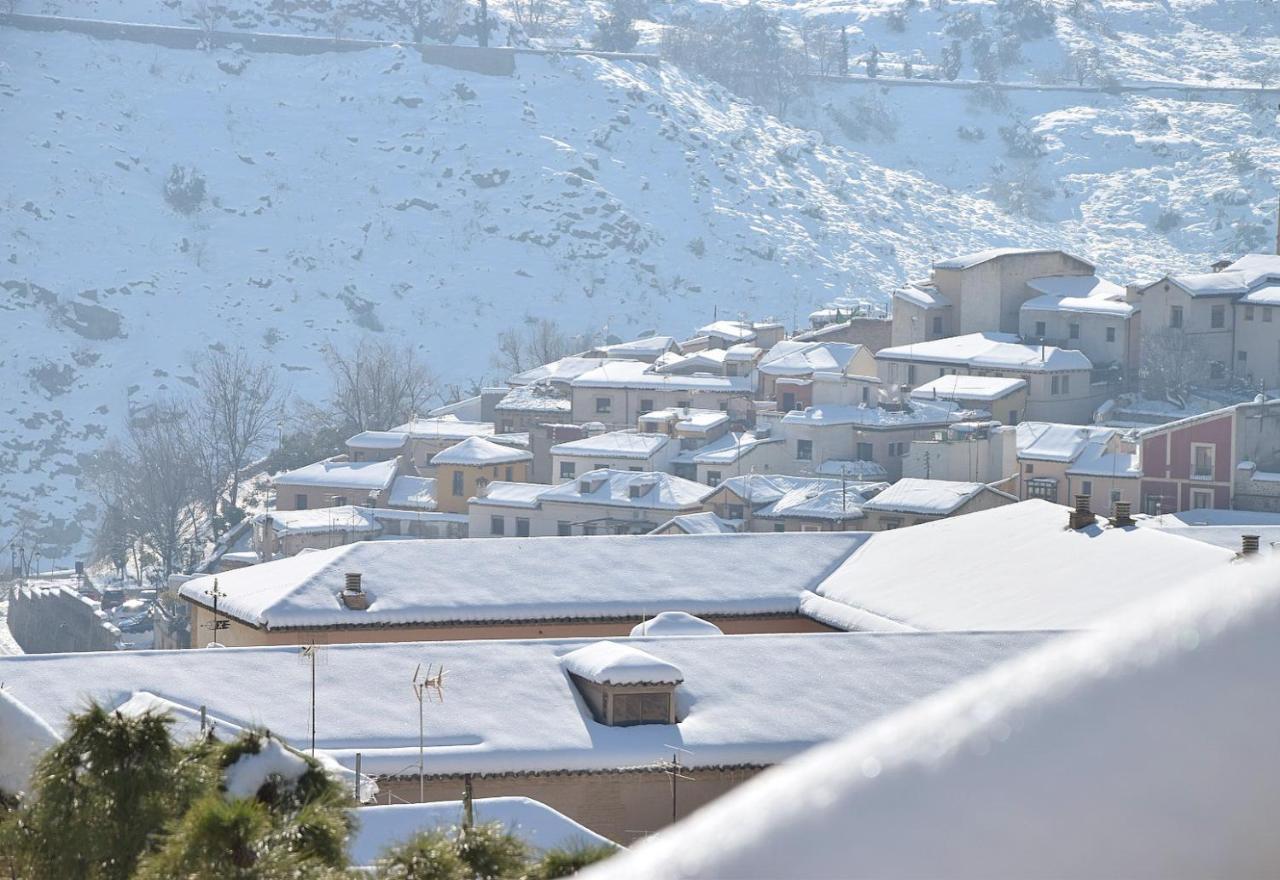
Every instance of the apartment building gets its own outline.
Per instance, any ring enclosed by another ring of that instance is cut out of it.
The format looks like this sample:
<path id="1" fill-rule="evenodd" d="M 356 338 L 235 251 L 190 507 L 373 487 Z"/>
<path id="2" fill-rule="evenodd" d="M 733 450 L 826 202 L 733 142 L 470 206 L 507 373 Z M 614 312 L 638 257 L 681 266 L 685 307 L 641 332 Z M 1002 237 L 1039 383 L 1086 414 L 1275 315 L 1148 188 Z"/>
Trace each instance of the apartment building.
<path id="1" fill-rule="evenodd" d="M 702 374 L 684 376 L 655 372 L 653 365 L 635 361 L 618 361 L 605 364 L 582 374 L 571 382 L 571 419 L 576 423 L 599 422 L 616 429 L 633 426 L 642 414 L 665 408 L 697 408 L 732 412 L 735 402 L 744 413 L 753 413 L 754 379 L 749 377 Z"/>
<path id="2" fill-rule="evenodd" d="M 1169 344 L 1160 337 L 1175 333 L 1185 337 L 1197 353 L 1202 373 L 1194 379 L 1202 384 L 1223 385 L 1235 380 L 1262 389 L 1280 389 L 1280 255 L 1248 254 L 1209 273 L 1167 275 L 1152 284 L 1134 287 L 1133 298 L 1143 306 L 1143 346 Z"/>
<path id="3" fill-rule="evenodd" d="M 1024 341 L 1084 352 L 1096 369 L 1111 368 L 1120 377 L 1136 377 L 1139 349 L 1137 306 L 1128 302 L 1125 288 L 1094 275 L 1065 275 L 1029 279 L 1026 283 L 1029 290 L 1037 295 L 1023 303 L 1019 311 L 1019 333 Z"/>

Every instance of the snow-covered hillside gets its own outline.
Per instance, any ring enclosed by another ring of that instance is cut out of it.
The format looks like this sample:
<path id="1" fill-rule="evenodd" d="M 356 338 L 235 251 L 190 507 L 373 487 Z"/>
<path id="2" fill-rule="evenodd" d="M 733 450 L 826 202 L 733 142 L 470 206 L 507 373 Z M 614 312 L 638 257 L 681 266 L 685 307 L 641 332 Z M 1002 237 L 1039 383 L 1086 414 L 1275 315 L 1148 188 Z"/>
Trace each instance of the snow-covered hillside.
<path id="1" fill-rule="evenodd" d="M 647 328 L 684 333 L 718 310 L 800 320 L 811 307 L 847 296 L 877 296 L 940 256 L 1002 243 L 1075 249 L 1119 281 L 1196 266 L 1264 240 L 1280 159 L 1273 102 L 1195 103 L 1151 96 L 1013 93 L 1005 101 L 913 86 L 818 85 L 780 121 L 679 70 L 588 58 L 519 57 L 514 77 L 489 77 L 423 64 L 414 51 L 397 48 L 305 57 L 220 51 L 207 53 L 2 28 L 0 37 L 0 127 L 10 133 L 0 185 L 0 412 L 0 538 L 25 509 L 42 515 L 49 548 L 64 554 L 89 525 L 88 493 L 76 488 L 77 457 L 117 431 L 131 408 L 184 385 L 193 355 L 208 345 L 241 344 L 263 351 L 304 398 L 321 392 L 319 347 L 371 333 L 410 339 L 447 381 L 485 376 L 493 337 L 528 316 L 557 318 L 570 332 L 606 326 L 620 338 Z M 884 23 L 895 7 L 780 4 L 791 21 L 807 15 L 853 24 L 858 46 L 884 32 L 925 44 L 963 4 L 913 8 L 902 34 Z M 219 26 L 329 34 L 330 0 L 283 5 L 234 4 Z M 192 21 L 192 4 L 103 0 L 44 0 L 18 9 L 175 24 Z M 165 199 L 166 182 L 176 167 L 203 178 L 206 198 L 188 213 Z M 1191 65 L 1192 52 L 1173 52 L 1191 6 L 1180 2 L 1149 36 L 1154 47 Z M 567 24 L 551 43 L 581 37 L 603 5 L 560 4 Z M 1013 158 L 1003 127 L 1030 133 L 1035 159 Z M 1026 215 L 1010 212 L 1009 179 L 1039 195 Z M 398 36 L 383 18 L 348 23 L 350 35 Z M 1252 39 L 1232 43 L 1237 56 L 1275 37 L 1254 18 Z M 686 1 L 662 16 L 708 10 Z M 1062 15 L 1044 51 L 1061 44 Z"/>

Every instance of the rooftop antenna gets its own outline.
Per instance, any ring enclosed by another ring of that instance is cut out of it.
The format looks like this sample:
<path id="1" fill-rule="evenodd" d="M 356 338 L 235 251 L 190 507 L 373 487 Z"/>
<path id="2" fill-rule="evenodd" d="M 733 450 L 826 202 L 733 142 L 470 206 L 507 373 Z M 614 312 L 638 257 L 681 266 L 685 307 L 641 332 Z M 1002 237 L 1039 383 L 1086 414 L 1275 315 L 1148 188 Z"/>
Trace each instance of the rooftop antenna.
<path id="1" fill-rule="evenodd" d="M 230 629 L 230 619 L 219 619 L 219 600 L 227 595 L 218 588 L 218 581 L 215 577 L 212 587 L 204 593 L 213 599 L 213 618 L 210 623 L 201 625 L 209 628 L 212 636 L 211 641 L 216 642 L 218 631 Z"/>
<path id="2" fill-rule="evenodd" d="M 428 664 L 425 674 L 419 663 L 410 682 L 419 706 L 419 758 L 418 765 L 419 787 L 419 802 L 425 802 L 425 777 L 424 773 L 425 735 L 425 717 L 424 710 L 425 702 L 433 698 L 443 702 L 443 680 L 446 673 L 442 665 L 433 674 L 431 664 Z"/>
<path id="3" fill-rule="evenodd" d="M 684 768 L 680 762 L 680 754 L 693 755 L 691 751 L 680 747 L 667 744 L 663 747 L 672 749 L 672 758 L 668 761 L 660 761 L 657 765 L 671 780 L 671 820 L 673 824 L 677 821 L 678 803 L 678 780 L 694 781 L 693 777 L 685 775 L 681 772 Z"/>
<path id="4" fill-rule="evenodd" d="M 314 758 L 316 745 L 316 661 L 321 648 L 313 641 L 309 644 L 304 646 L 300 649 L 299 656 L 301 660 L 310 664 L 310 753 Z"/>

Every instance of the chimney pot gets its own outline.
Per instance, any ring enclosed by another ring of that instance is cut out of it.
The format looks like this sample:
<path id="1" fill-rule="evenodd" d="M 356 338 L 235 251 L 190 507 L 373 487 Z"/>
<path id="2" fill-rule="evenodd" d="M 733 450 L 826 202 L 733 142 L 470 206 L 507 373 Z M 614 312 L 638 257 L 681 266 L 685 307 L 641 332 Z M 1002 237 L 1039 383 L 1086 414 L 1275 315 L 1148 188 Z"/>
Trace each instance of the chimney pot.
<path id="1" fill-rule="evenodd" d="M 1116 501 L 1114 505 L 1113 516 L 1113 526 L 1118 527 L 1129 527 L 1136 524 L 1131 515 L 1131 506 L 1129 502 Z"/>
<path id="2" fill-rule="evenodd" d="M 347 608 L 355 610 L 367 610 L 369 603 L 369 598 L 362 588 L 362 578 L 360 572 L 347 572 L 345 576 L 345 587 L 340 596 L 342 602 Z"/>
<path id="3" fill-rule="evenodd" d="M 1079 494 L 1075 496 L 1075 507 L 1070 516 L 1070 528 L 1077 530 L 1093 525 L 1096 521 L 1092 513 L 1090 496 Z"/>
<path id="4" fill-rule="evenodd" d="M 1249 556 L 1258 554 L 1260 547 L 1260 536 L 1251 534 L 1242 534 L 1241 539 L 1241 556 Z"/>

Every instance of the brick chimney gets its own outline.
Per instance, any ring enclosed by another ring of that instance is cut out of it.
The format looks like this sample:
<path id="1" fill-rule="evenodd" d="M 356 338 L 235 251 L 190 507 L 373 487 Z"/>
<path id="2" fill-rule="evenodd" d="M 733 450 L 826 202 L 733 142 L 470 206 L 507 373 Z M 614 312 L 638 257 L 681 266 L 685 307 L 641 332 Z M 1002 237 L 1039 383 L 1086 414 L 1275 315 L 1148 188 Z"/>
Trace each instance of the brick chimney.
<path id="1" fill-rule="evenodd" d="M 366 610 L 368 606 L 368 596 L 364 592 L 362 586 L 362 576 L 360 572 L 347 572 L 345 576 L 345 587 L 341 594 L 341 599 L 347 608 L 355 610 Z"/>
<path id="2" fill-rule="evenodd" d="M 1260 536 L 1252 534 L 1241 534 L 1241 547 L 1240 556 L 1255 556 L 1259 553 L 1260 545 Z"/>
<path id="3" fill-rule="evenodd" d="M 1113 526 L 1118 528 L 1131 527 L 1135 525 L 1135 521 L 1131 515 L 1131 506 L 1129 502 L 1116 501 L 1114 505 L 1112 523 Z"/>
<path id="4" fill-rule="evenodd" d="M 1078 531 L 1097 522 L 1091 510 L 1091 500 L 1089 495 L 1075 495 L 1075 507 L 1070 514 L 1069 527 Z"/>

